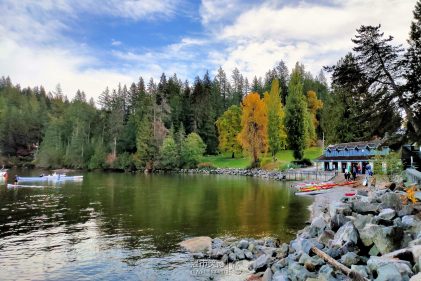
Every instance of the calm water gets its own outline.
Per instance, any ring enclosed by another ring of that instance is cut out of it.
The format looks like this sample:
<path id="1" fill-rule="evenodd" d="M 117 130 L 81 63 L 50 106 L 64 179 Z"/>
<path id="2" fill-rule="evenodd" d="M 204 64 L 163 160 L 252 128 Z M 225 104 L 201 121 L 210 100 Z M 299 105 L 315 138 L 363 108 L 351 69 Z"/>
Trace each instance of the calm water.
<path id="1" fill-rule="evenodd" d="M 66 183 L 53 187 L 8 189 L 2 185 L 0 192 L 0 280 L 185 280 L 191 265 L 189 256 L 181 252 L 177 243 L 188 237 L 203 235 L 210 236 L 258 237 L 271 236 L 287 241 L 295 236 L 295 232 L 303 227 L 308 217 L 307 206 L 312 202 L 308 199 L 295 197 L 285 183 L 241 177 L 190 175 L 144 175 L 87 173 L 82 183 Z M 35 171 L 25 173 L 34 175 Z"/>

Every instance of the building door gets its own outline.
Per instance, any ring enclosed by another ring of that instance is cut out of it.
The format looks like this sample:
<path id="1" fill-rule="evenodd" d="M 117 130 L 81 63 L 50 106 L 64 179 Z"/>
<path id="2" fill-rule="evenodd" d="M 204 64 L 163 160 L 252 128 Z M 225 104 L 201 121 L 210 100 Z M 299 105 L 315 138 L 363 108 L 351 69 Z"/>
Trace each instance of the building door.
<path id="1" fill-rule="evenodd" d="M 345 162 L 343 162 L 342 165 L 341 170 L 342 168 L 342 173 L 345 173 L 347 167 L 347 163 Z"/>

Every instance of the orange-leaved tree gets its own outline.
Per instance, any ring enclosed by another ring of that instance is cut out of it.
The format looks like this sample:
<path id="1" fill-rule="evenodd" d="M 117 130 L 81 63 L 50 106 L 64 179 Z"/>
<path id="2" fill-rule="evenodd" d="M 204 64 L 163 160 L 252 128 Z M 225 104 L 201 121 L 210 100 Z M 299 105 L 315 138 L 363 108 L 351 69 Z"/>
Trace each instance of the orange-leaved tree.
<path id="1" fill-rule="evenodd" d="M 248 151 L 253 158 L 252 167 L 257 167 L 259 160 L 259 156 L 261 152 L 266 152 L 268 147 L 268 130 L 267 132 L 268 123 L 267 110 L 266 105 L 258 93 L 251 93 L 244 97 L 242 104 L 242 112 L 241 123 L 242 129 L 238 136 L 238 139 L 244 149 Z"/>

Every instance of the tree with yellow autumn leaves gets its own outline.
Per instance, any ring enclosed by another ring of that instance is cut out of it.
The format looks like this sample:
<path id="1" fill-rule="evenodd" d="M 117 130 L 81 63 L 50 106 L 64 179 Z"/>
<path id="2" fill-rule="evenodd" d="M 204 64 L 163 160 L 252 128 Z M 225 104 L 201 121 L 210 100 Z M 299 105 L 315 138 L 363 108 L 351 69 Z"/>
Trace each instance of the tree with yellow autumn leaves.
<path id="1" fill-rule="evenodd" d="M 259 163 L 259 155 L 263 152 L 267 152 L 268 146 L 268 123 L 267 108 L 265 102 L 261 99 L 259 93 L 251 93 L 244 97 L 242 104 L 242 109 L 241 124 L 242 128 L 237 138 L 243 148 L 249 152 L 253 160 L 252 167 L 257 167 Z"/>

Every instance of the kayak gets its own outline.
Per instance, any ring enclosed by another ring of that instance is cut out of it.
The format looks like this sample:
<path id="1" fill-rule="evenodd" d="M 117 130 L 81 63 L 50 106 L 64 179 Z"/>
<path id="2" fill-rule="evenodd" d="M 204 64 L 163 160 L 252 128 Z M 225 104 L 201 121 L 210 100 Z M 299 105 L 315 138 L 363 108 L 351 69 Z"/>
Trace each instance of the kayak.
<path id="1" fill-rule="evenodd" d="M 318 190 L 303 192 L 295 192 L 295 195 L 301 196 L 304 195 L 314 195 L 326 193 L 331 191 L 328 189 L 324 189 L 322 190 Z"/>
<path id="2" fill-rule="evenodd" d="M 17 177 L 18 182 L 26 182 L 45 181 L 57 181 L 76 180 L 83 180 L 83 176 L 76 176 L 58 175 L 45 175 L 47 176 L 31 177 Z"/>
<path id="3" fill-rule="evenodd" d="M 48 186 L 32 185 L 26 185 L 12 184 L 8 184 L 7 187 L 10 188 L 41 188 L 50 187 L 52 186 Z"/>

